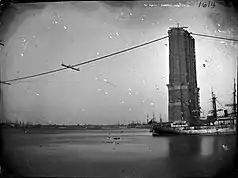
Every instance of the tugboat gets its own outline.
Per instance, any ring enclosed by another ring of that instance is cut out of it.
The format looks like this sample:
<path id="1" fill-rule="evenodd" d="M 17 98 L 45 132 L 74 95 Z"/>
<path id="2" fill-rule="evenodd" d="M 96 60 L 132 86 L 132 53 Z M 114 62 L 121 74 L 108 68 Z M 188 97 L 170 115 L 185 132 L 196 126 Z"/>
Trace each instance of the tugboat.
<path id="1" fill-rule="evenodd" d="M 154 136 L 175 135 L 210 135 L 231 134 L 236 134 L 236 116 L 235 118 L 237 111 L 236 112 L 235 94 L 235 89 L 233 93 L 234 94 L 233 107 L 233 113 L 229 114 L 227 110 L 224 110 L 224 114 L 221 118 L 217 116 L 217 112 L 216 105 L 216 98 L 214 93 L 212 91 L 212 98 L 213 108 L 212 112 L 208 115 L 206 120 L 197 119 L 196 122 L 189 122 L 182 119 L 178 121 L 157 124 L 152 126 L 152 135 Z"/>

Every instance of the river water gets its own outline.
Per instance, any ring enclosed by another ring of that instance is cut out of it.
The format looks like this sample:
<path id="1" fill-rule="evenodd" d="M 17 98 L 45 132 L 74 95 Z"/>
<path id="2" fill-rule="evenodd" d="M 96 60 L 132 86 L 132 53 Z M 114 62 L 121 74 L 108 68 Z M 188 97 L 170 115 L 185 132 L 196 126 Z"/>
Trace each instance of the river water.
<path id="1" fill-rule="evenodd" d="M 212 176 L 221 168 L 230 164 L 235 153 L 236 137 L 231 135 L 223 136 L 184 136 L 162 137 L 152 137 L 148 130 L 142 129 L 102 130 L 73 131 L 57 130 L 59 131 L 41 130 L 29 130 L 29 134 L 23 134 L 22 130 L 14 131 L 7 131 L 3 134 L 5 139 L 4 146 L 5 160 L 13 160 L 8 162 L 14 169 L 18 173 L 30 176 L 54 176 L 103 177 L 110 177 L 114 178 L 121 177 L 146 177 L 150 178 L 166 177 L 170 178 L 179 177 Z M 114 137 L 119 137 L 119 139 L 112 143 L 106 143 L 106 138 L 109 134 Z"/>

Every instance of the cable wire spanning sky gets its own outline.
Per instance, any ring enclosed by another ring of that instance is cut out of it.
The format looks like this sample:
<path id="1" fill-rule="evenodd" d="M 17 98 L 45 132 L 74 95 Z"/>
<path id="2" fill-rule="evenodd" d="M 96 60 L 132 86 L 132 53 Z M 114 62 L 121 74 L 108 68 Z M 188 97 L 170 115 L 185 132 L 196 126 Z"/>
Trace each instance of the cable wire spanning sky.
<path id="1" fill-rule="evenodd" d="M 80 64 L 68 65 L 62 64 L 60 65 L 66 68 L 61 68 L 49 71 L 23 77 L 12 79 L 5 81 L 0 81 L 0 83 L 11 85 L 9 82 L 22 80 L 36 77 L 45 75 L 50 74 L 57 72 L 63 71 L 64 70 L 71 69 L 75 70 L 80 71 L 79 69 L 75 69 L 74 67 L 83 65 L 91 63 L 97 61 L 102 60 L 109 57 L 123 53 L 131 50 L 136 49 L 143 46 L 151 44 L 164 39 L 168 37 L 169 36 L 166 36 L 155 40 L 149 41 L 149 42 L 138 45 L 116 52 L 107 55 L 101 56 L 103 57 L 98 57 L 95 59 L 94 59 L 79 63 Z M 206 37 L 218 39 L 228 40 L 231 41 L 238 41 L 238 40 L 229 38 L 219 37 L 209 35 L 199 34 L 194 33 L 190 32 L 190 34 Z M 204 65 L 205 67 L 205 64 Z"/>
<path id="2" fill-rule="evenodd" d="M 73 65 L 83 63 L 91 59 L 96 59 L 109 54 L 157 39 L 161 37 L 166 37 L 169 27 L 179 24 L 188 27 L 188 31 L 193 32 L 195 40 L 198 80 L 198 85 L 201 89 L 200 93 L 202 109 L 206 112 L 212 108 L 209 102 L 211 95 L 211 86 L 222 105 L 232 102 L 233 80 L 235 76 L 237 49 L 237 42 L 233 41 L 202 37 L 195 34 L 202 34 L 237 39 L 235 28 L 236 17 L 225 13 L 225 9 L 218 4 L 213 8 L 198 7 L 198 3 L 188 2 L 179 5 L 154 2 L 134 2 L 121 5 L 99 2 L 68 2 L 66 3 L 29 4 L 16 4 L 6 11 L 1 21 L 0 32 L 4 46 L 0 46 L 0 54 L 2 74 L 1 80 L 6 81 L 57 69 L 64 69 L 61 64 Z M 46 76 L 30 78 L 23 80 L 16 80 L 9 85 L 2 85 L 4 110 L 6 118 L 42 123 L 49 122 L 59 124 L 63 123 L 70 124 L 92 123 L 97 124 L 126 123 L 133 120 L 145 121 L 147 113 L 152 117 L 153 110 L 156 116 L 162 115 L 163 120 L 167 120 L 168 112 L 168 93 L 166 85 L 168 83 L 169 69 L 168 37 L 155 43 L 110 57 L 106 60 L 101 60 L 81 66 L 79 72 L 69 69 L 62 72 L 56 72 Z"/>
<path id="3" fill-rule="evenodd" d="M 68 65 L 70 66 L 69 68 L 66 64 L 66 68 L 62 68 L 49 71 L 27 76 L 13 79 L 5 81 L 0 81 L 0 83 L 10 84 L 9 82 L 22 80 L 25 79 L 31 78 L 35 77 L 49 74 L 57 72 L 71 68 L 72 69 L 74 69 L 74 67 L 83 65 L 97 61 L 110 57 L 116 55 L 132 50 L 149 44 L 162 40 L 168 37 L 169 36 L 166 36 L 155 40 L 149 41 L 151 42 L 144 43 L 140 45 L 135 45 L 137 46 L 132 47 L 116 52 L 107 55 L 101 56 L 103 57 L 98 57 L 95 59 L 94 59 L 79 63 L 80 64 Z M 63 65 L 64 67 L 64 64 Z"/>

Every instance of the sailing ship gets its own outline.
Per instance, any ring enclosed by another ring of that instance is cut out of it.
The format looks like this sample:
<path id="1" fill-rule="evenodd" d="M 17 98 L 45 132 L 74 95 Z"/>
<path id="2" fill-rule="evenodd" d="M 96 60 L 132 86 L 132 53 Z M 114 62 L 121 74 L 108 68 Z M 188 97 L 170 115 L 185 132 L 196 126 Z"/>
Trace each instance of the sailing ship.
<path id="1" fill-rule="evenodd" d="M 236 134 L 236 115 L 237 113 L 235 99 L 236 95 L 235 94 L 236 90 L 235 89 L 235 84 L 234 82 L 234 87 L 233 98 L 234 96 L 233 104 L 231 104 L 225 106 L 233 106 L 233 113 L 228 114 L 228 112 L 225 108 L 223 116 L 219 116 L 218 117 L 217 112 L 222 110 L 216 108 L 216 105 L 217 99 L 214 93 L 215 92 L 212 92 L 212 96 L 213 110 L 210 111 L 208 115 L 206 120 L 201 120 L 200 118 L 191 120 L 194 122 L 182 120 L 171 122 L 163 123 L 159 123 L 152 125 L 152 134 L 153 136 L 174 135 L 211 135 L 232 134 Z"/>
<path id="2" fill-rule="evenodd" d="M 153 113 L 153 118 L 149 121 L 148 117 L 150 116 L 147 114 L 147 124 L 151 126 L 149 132 L 153 132 L 153 126 L 157 124 L 158 124 L 156 120 L 156 118 L 154 112 Z M 161 113 L 160 116 L 160 123 L 162 123 Z"/>

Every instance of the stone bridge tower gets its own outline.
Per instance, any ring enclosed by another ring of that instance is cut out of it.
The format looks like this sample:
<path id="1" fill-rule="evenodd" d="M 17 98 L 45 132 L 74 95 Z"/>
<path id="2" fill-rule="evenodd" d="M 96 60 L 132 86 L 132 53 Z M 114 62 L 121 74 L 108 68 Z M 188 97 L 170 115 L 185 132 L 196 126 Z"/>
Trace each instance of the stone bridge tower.
<path id="1" fill-rule="evenodd" d="M 190 121 L 194 120 L 200 116 L 199 95 L 199 89 L 197 86 L 196 62 L 195 57 L 195 41 L 188 31 L 184 29 L 188 27 L 181 27 L 173 27 L 168 30 L 169 38 L 169 84 L 166 86 L 168 87 L 169 101 L 168 111 L 169 115 L 169 121 L 181 120 L 185 120 Z"/>

